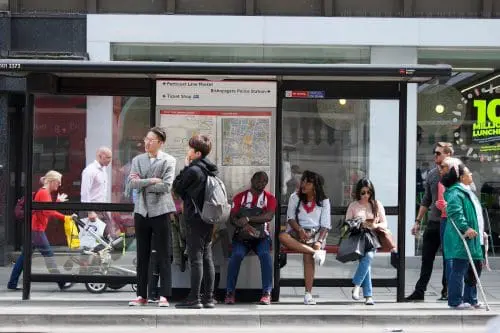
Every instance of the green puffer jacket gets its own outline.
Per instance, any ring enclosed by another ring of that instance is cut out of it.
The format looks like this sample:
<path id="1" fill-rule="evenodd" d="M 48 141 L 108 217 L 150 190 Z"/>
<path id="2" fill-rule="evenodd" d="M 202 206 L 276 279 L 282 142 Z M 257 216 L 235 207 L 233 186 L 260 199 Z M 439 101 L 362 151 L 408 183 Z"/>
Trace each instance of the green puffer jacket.
<path id="1" fill-rule="evenodd" d="M 447 203 L 447 223 L 444 236 L 444 252 L 446 255 L 446 259 L 469 259 L 463 243 L 456 230 L 451 223 L 454 222 L 462 234 L 470 227 L 478 233 L 478 236 L 473 239 L 466 239 L 473 259 L 476 260 L 483 260 L 483 255 L 480 243 L 480 239 L 478 223 L 475 208 L 469 193 L 460 183 L 456 183 L 447 189 L 444 194 L 445 199 Z"/>

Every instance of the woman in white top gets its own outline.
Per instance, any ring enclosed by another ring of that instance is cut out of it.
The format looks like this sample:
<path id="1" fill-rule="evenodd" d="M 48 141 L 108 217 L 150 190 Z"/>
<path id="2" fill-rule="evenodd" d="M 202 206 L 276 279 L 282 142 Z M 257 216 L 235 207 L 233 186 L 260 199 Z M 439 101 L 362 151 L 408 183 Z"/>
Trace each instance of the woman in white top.
<path id="1" fill-rule="evenodd" d="M 280 243 L 289 249 L 303 254 L 305 290 L 304 304 L 309 305 L 316 304 L 311 293 L 315 271 L 315 262 L 321 266 L 325 262 L 326 251 L 323 250 L 328 232 L 331 228 L 330 203 L 324 192 L 323 186 L 324 182 L 323 178 L 319 174 L 309 171 L 304 171 L 302 176 L 299 190 L 291 195 L 289 200 L 287 214 L 287 231 L 280 234 L 279 237 Z"/>
<path id="2" fill-rule="evenodd" d="M 375 190 L 372 182 L 366 178 L 362 178 L 356 185 L 355 194 L 356 201 L 352 202 L 347 209 L 346 219 L 352 219 L 358 217 L 363 219 L 362 227 L 373 230 L 380 229 L 387 229 L 387 222 L 383 205 L 379 201 L 375 199 Z M 365 252 L 364 256 L 360 258 L 358 266 L 352 280 L 354 287 L 352 290 L 352 298 L 359 301 L 360 295 L 360 290 L 362 287 L 366 305 L 375 305 L 372 296 L 371 265 L 375 252 L 375 248 Z"/>

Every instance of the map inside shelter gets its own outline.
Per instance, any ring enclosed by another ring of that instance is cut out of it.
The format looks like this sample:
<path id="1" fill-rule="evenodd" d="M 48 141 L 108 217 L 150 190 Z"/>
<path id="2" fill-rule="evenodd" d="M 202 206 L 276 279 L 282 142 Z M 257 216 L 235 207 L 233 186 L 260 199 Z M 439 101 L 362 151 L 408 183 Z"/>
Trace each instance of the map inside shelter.
<path id="1" fill-rule="evenodd" d="M 270 166 L 270 121 L 269 117 L 262 118 L 260 117 L 249 117 L 243 118 L 230 117 L 222 119 L 222 165 L 227 166 Z"/>
<path id="2" fill-rule="evenodd" d="M 166 151 L 177 159 L 176 172 L 177 174 L 184 166 L 184 162 L 187 152 L 189 139 L 194 135 L 201 134 L 209 136 L 211 140 L 215 140 L 217 135 L 216 126 L 217 117 L 209 115 L 201 115 L 171 112 L 167 111 L 162 111 L 161 116 L 161 126 L 166 128 L 167 136 L 165 146 Z M 216 145 L 213 145 L 212 150 L 208 157 L 212 161 L 216 164 Z"/>

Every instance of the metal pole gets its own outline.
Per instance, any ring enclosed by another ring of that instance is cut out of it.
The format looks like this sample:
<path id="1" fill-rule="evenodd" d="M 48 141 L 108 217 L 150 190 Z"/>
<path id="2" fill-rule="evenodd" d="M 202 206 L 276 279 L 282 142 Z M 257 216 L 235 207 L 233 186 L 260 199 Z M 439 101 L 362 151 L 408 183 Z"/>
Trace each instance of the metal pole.
<path id="1" fill-rule="evenodd" d="M 157 121 L 156 114 L 156 92 L 157 94 L 156 87 L 156 80 L 152 79 L 151 78 L 150 98 L 150 127 L 152 127 L 156 126 Z"/>
<path id="2" fill-rule="evenodd" d="M 282 96 L 281 91 L 282 81 L 277 81 L 277 95 L 276 118 L 276 133 L 276 149 L 275 154 L 276 158 L 275 165 L 275 193 L 278 204 L 274 220 L 274 240 L 273 244 L 274 254 L 274 275 L 272 297 L 272 301 L 279 301 L 280 291 L 280 249 L 279 234 L 281 230 L 281 178 L 282 156 Z"/>
<path id="3" fill-rule="evenodd" d="M 25 203 L 24 212 L 24 234 L 22 254 L 24 256 L 23 267 L 23 285 L 22 300 L 30 300 L 31 277 L 32 255 L 32 249 L 31 224 L 32 202 L 32 175 L 33 129 L 34 107 L 34 96 L 28 92 L 26 92 L 26 101 L 24 111 L 24 116 L 23 139 L 25 185 L 24 192 Z"/>
<path id="4" fill-rule="evenodd" d="M 406 82 L 402 82 L 399 86 L 400 87 L 399 110 L 399 142 L 398 167 L 399 171 L 398 176 L 398 245 L 399 261 L 397 271 L 397 302 L 403 302 L 405 295 L 405 247 L 406 225 L 406 184 L 407 170 L 406 166 L 407 150 L 407 92 L 408 86 Z"/>

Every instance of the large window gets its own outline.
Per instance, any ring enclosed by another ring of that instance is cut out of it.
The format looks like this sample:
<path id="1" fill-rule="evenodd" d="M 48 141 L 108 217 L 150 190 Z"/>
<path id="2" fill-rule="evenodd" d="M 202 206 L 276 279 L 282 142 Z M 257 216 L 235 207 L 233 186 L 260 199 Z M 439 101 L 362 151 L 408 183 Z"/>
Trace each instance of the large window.
<path id="1" fill-rule="evenodd" d="M 423 193 L 427 174 L 434 166 L 432 151 L 434 144 L 439 141 L 447 141 L 454 144 L 455 155 L 467 164 L 473 173 L 475 190 L 485 210 L 485 221 L 487 230 L 491 224 L 491 242 L 495 245 L 490 251 L 498 250 L 500 229 L 498 224 L 500 213 L 500 188 L 498 181 L 500 173 L 500 151 L 498 147 L 500 136 L 497 132 L 500 125 L 498 119 L 500 100 L 500 76 L 497 69 L 500 68 L 500 59 L 498 50 L 490 49 L 475 50 L 451 49 L 430 49 L 419 49 L 419 62 L 430 64 L 447 62 L 456 67 L 452 77 L 436 82 L 419 85 L 418 91 L 417 154 L 417 204 Z M 421 252 L 421 242 L 416 242 L 417 253 Z"/>
<path id="2" fill-rule="evenodd" d="M 98 96 L 58 96 L 36 95 L 34 108 L 33 191 L 37 191 L 41 186 L 40 179 L 49 169 L 62 173 L 62 185 L 57 192 L 52 193 L 52 199 L 56 201 L 57 193 L 66 193 L 70 202 L 81 202 L 82 171 L 89 165 L 96 162 L 96 150 L 101 147 L 108 147 L 112 152 L 112 162 L 104 169 L 107 179 L 103 195 L 105 203 L 132 203 L 132 197 L 125 189 L 125 182 L 130 170 L 130 163 L 133 157 L 144 151 L 143 138 L 150 125 L 150 99 L 142 97 Z M 113 248 L 109 253 L 80 255 L 80 251 L 85 247 L 95 246 L 100 242 L 83 226 L 79 226 L 80 248 L 69 250 L 65 228 L 65 222 L 56 217 L 51 217 L 45 231 L 49 245 L 56 256 L 51 258 L 42 256 L 44 243 L 34 234 L 33 241 L 42 251 L 34 250 L 33 255 L 33 273 L 40 273 L 83 274 L 94 275 L 98 274 L 121 275 L 134 274 L 134 259 L 135 233 L 132 212 L 96 212 L 98 221 L 106 229 L 101 229 L 97 223 L 94 230 L 107 241 L 115 240 Z M 78 214 L 81 221 L 87 222 L 90 215 L 88 211 L 61 211 L 64 215 Z"/>

